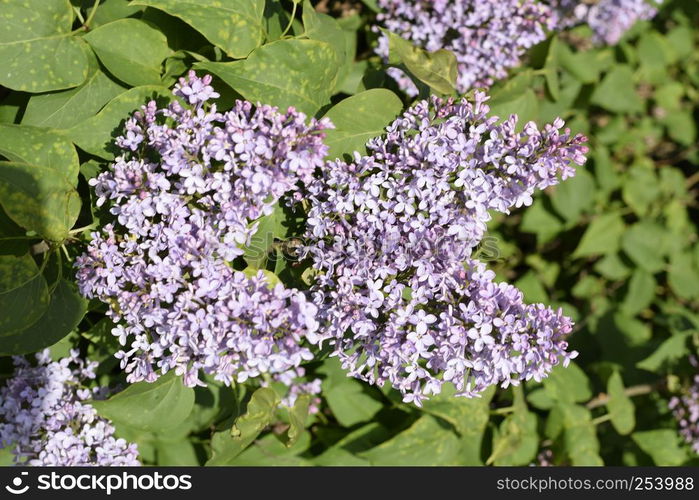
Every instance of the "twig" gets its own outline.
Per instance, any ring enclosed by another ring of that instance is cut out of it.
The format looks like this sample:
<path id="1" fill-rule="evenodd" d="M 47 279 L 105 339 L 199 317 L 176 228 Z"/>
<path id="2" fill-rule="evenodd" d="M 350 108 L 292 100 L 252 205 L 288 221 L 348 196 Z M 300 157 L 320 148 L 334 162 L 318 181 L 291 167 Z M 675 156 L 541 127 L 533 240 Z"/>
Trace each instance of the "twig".
<path id="1" fill-rule="evenodd" d="M 645 384 L 629 387 L 624 390 L 624 394 L 629 397 L 633 397 L 648 394 L 662 387 L 663 383 L 661 382 L 654 384 Z M 607 393 L 602 393 L 597 396 L 585 404 L 586 409 L 594 409 L 606 405 L 609 401 L 610 397 Z"/>

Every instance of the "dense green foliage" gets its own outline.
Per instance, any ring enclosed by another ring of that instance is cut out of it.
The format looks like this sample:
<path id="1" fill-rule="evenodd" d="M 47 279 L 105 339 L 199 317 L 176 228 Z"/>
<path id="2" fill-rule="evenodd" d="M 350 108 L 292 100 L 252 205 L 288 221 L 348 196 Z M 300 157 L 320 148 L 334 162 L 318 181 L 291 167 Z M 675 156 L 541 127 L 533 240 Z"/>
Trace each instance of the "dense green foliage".
<path id="1" fill-rule="evenodd" d="M 580 355 L 567 369 L 558 366 L 545 382 L 489 391 L 479 399 L 451 398 L 444 393 L 418 409 L 390 389 L 380 390 L 347 377 L 333 358 L 309 364 L 306 371 L 323 379 L 321 412 L 309 416 L 309 397 L 299 397 L 293 409 L 278 409 L 281 391 L 247 385 L 224 387 L 210 379 L 207 388 L 188 389 L 174 376 L 127 386 L 112 354 L 118 349 L 103 304 L 83 300 L 76 290 L 72 263 L 100 220 L 87 183 L 113 156 L 112 139 L 128 115 L 151 97 L 170 99 L 169 87 L 190 68 L 215 75 L 221 109 L 238 97 L 331 118 L 337 127 L 327 135 L 331 158 L 361 150 L 366 140 L 377 135 L 409 102 L 385 74 L 385 66 L 369 47 L 375 42 L 373 2 L 294 1 L 256 0 L 105 0 L 93 9 L 93 0 L 0 0 L 0 176 L 0 379 L 12 373 L 11 355 L 32 353 L 49 346 L 56 357 L 76 346 L 99 364 L 99 384 L 127 387 L 109 400 L 95 403 L 98 412 L 115 423 L 118 434 L 137 443 L 145 464 L 287 465 L 388 464 L 445 465 L 527 465 L 544 449 L 552 449 L 554 464 L 659 465 L 696 464 L 697 458 L 679 436 L 667 402 L 697 371 L 687 360 L 699 347 L 699 151 L 696 144 L 699 119 L 699 4 L 689 0 L 667 1 L 654 21 L 638 23 L 616 47 L 591 47 L 586 26 L 553 36 L 530 52 L 525 64 L 491 89 L 493 113 L 544 123 L 560 115 L 574 131 L 589 136 L 590 159 L 575 177 L 536 196 L 533 206 L 494 220 L 480 256 L 503 278 L 518 285 L 528 301 L 559 305 L 577 322 L 570 344 Z M 298 236 L 302 230 L 288 212 L 279 209 L 265 219 L 245 259 L 250 267 L 267 270 L 288 286 L 307 287 L 304 267 L 287 262 L 275 241 Z M 429 54 L 400 39 L 391 39 L 391 62 L 409 71 L 424 93 L 452 94 L 456 70 L 453 55 L 446 51 Z"/>

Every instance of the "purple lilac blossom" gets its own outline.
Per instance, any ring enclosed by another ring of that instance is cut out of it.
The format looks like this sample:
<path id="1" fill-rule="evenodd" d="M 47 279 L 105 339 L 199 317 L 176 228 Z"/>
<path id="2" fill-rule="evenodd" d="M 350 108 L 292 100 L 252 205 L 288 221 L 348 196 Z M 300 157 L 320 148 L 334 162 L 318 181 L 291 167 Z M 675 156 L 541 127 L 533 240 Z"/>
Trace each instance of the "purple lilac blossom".
<path id="1" fill-rule="evenodd" d="M 552 2 L 554 13 L 554 24 L 559 30 L 579 24 L 588 24 L 593 33 L 593 41 L 598 44 L 615 45 L 621 38 L 637 21 L 653 19 L 657 12 L 656 5 L 660 4 L 663 0 L 602 0 L 592 3 L 586 3 L 579 0 L 556 0 Z"/>
<path id="2" fill-rule="evenodd" d="M 285 194 L 293 195 L 299 182 L 309 182 L 327 152 L 323 130 L 333 126 L 326 120 L 306 122 L 306 116 L 290 108 L 283 114 L 277 108 L 240 101 L 229 112 L 220 112 L 206 101 L 219 95 L 210 86 L 211 76 L 199 78 L 192 72 L 175 87 L 174 94 L 188 101 L 184 107 L 175 100 L 163 110 L 151 102 L 127 121 L 125 133 L 115 141 L 122 151 L 110 168 L 89 183 L 95 187 L 98 206 L 107 203 L 114 220 L 95 233 L 86 253 L 76 260 L 79 289 L 86 297 L 97 298 L 110 306 L 108 314 L 117 326 L 113 331 L 123 347 L 117 354 L 129 382 L 152 381 L 172 369 L 190 386 L 203 384 L 198 377 L 202 370 L 227 384 L 267 373 L 282 373 L 313 357 L 303 343 L 306 335 L 317 330 L 316 307 L 295 289 L 286 289 L 280 284 L 271 288 L 262 271 L 250 277 L 231 266 L 258 227 L 257 219 L 271 213 L 274 205 Z"/>
<path id="3" fill-rule="evenodd" d="M 526 124 L 522 133 L 515 132 L 516 115 L 498 124 L 498 117 L 488 117 L 487 95 L 477 91 L 472 102 L 434 99 L 417 103 L 389 126 L 385 135 L 368 142 L 369 155 L 348 163 L 337 161 L 326 164 L 321 177 L 309 186 L 308 250 L 317 274 L 313 289 L 322 327 L 308 337 L 312 342 L 329 343 L 350 375 L 378 385 L 388 382 L 416 405 L 430 395 L 440 393 L 443 382 L 452 382 L 461 396 L 473 397 L 490 385 L 506 386 L 530 379 L 541 380 L 560 361 L 566 362 L 576 354 L 565 352 L 572 323 L 568 317 L 541 304 L 525 305 L 521 292 L 511 285 L 494 283 L 494 273 L 472 257 L 472 252 L 484 236 L 491 209 L 508 214 L 509 208 L 532 204 L 532 194 L 574 174 L 573 164 L 583 165 L 586 151 L 584 136 L 572 136 L 559 119 L 539 130 L 533 122 Z"/>
<path id="4" fill-rule="evenodd" d="M 282 373 L 273 374 L 272 379 L 283 384 L 287 387 L 287 391 L 280 403 L 280 407 L 293 408 L 299 396 L 306 395 L 311 396 L 308 410 L 310 414 L 315 414 L 319 412 L 320 408 L 321 400 L 318 396 L 321 392 L 321 379 L 317 378 L 309 380 L 305 377 L 306 373 L 304 367 L 298 367 Z M 266 382 L 261 385 L 267 385 Z"/>
<path id="5" fill-rule="evenodd" d="M 669 408 L 671 409 L 680 429 L 680 434 L 691 447 L 695 454 L 699 455 L 699 374 L 694 376 L 693 382 L 689 388 L 685 390 L 683 394 L 678 397 L 673 397 L 669 403 Z"/>
<path id="6" fill-rule="evenodd" d="M 550 21 L 551 11 L 549 7 L 534 0 L 379 0 L 378 4 L 382 11 L 377 17 L 379 25 L 429 51 L 448 49 L 455 54 L 458 64 L 457 90 L 463 93 L 474 87 L 488 87 L 496 80 L 506 77 L 508 69 L 519 65 L 522 56 L 531 47 L 544 40 Z M 398 68 L 390 68 L 388 72 L 408 95 L 417 96 L 417 89 L 410 79 Z M 388 37 L 382 33 L 376 51 L 384 60 L 388 59 Z"/>
<path id="7" fill-rule="evenodd" d="M 137 446 L 114 436 L 114 429 L 109 420 L 99 417 L 94 408 L 85 400 L 103 395 L 103 388 L 88 389 L 84 382 L 94 379 L 97 363 L 81 360 L 77 351 L 71 351 L 69 356 L 53 362 L 47 349 L 36 354 L 37 363 L 35 367 L 22 357 L 14 357 L 15 373 L 0 390 L 0 447 L 12 446 L 16 464 L 35 466 L 130 466 L 139 465 Z"/>

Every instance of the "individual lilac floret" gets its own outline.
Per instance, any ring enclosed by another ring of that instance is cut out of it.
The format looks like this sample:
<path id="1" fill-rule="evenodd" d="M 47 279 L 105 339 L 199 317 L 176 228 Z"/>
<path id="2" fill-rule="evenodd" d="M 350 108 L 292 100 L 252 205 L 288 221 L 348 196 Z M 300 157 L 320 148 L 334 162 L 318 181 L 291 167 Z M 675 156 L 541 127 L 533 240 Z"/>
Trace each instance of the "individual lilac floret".
<path id="1" fill-rule="evenodd" d="M 457 90 L 462 93 L 474 87 L 488 87 L 496 80 L 505 77 L 508 69 L 519 65 L 522 56 L 528 49 L 545 39 L 551 12 L 548 6 L 533 0 L 377 0 L 382 11 L 377 17 L 381 26 L 429 51 L 448 49 L 455 54 L 458 64 Z M 417 95 L 417 89 L 401 70 L 392 67 L 389 74 L 396 79 L 406 93 L 412 96 Z M 379 39 L 377 54 L 388 60 L 388 38 L 383 33 Z"/>
<path id="2" fill-rule="evenodd" d="M 504 385 L 530 379 L 541 380 L 558 362 L 568 360 L 566 336 L 572 330 L 569 318 L 542 305 L 524 305 L 522 294 L 511 285 L 493 283 L 494 274 L 471 256 L 484 235 L 491 210 L 507 213 L 510 208 L 531 204 L 533 190 L 546 188 L 574 174 L 573 164 L 584 164 L 586 149 L 583 136 L 572 137 L 560 119 L 540 130 L 529 122 L 521 133 L 515 132 L 516 115 L 499 124 L 497 117 L 489 117 L 485 94 L 476 91 L 474 102 L 434 99 L 417 103 L 387 128 L 386 135 L 368 142 L 369 157 L 356 157 L 354 163 L 330 162 L 323 170 L 321 178 L 309 186 L 311 205 L 306 236 L 317 277 L 313 289 L 322 327 L 310 340 L 329 343 L 350 374 L 378 385 L 388 382 L 415 403 L 440 391 L 445 380 L 454 383 L 461 396 L 473 396 L 493 384 Z"/>
<path id="3" fill-rule="evenodd" d="M 306 116 L 290 108 L 285 114 L 272 107 L 237 101 L 233 109 L 223 114 L 205 100 L 216 96 L 207 77 L 200 79 L 192 73 L 175 87 L 175 94 L 189 101 L 185 108 L 176 102 L 161 110 L 152 101 L 127 122 L 125 134 L 116 141 L 123 151 L 108 170 L 92 181 L 99 205 L 108 204 L 114 220 L 95 233 L 86 253 L 77 259 L 79 289 L 86 297 L 99 299 L 110 305 L 108 314 L 117 325 L 113 331 L 124 348 L 117 355 L 131 382 L 154 379 L 173 368 L 189 386 L 201 384 L 198 375 L 201 369 L 224 383 L 289 370 L 312 356 L 302 344 L 306 335 L 316 330 L 316 308 L 301 292 L 278 285 L 271 289 L 262 272 L 249 277 L 231 266 L 257 229 L 257 219 L 270 213 L 283 195 L 294 192 L 300 182 L 309 182 L 327 152 L 323 130 L 331 126 L 327 120 L 306 122 Z"/>
<path id="4" fill-rule="evenodd" d="M 15 373 L 0 390 L 0 448 L 12 446 L 16 464 L 35 466 L 132 466 L 139 465 L 137 446 L 114 436 L 114 428 L 109 421 L 98 416 L 95 409 L 85 401 L 104 393 L 103 389 L 97 388 L 90 390 L 84 384 L 95 377 L 96 363 L 81 360 L 77 351 L 71 351 L 69 356 L 58 361 L 52 361 L 48 349 L 36 354 L 37 363 L 34 367 L 22 357 L 14 357 Z"/>
<path id="5" fill-rule="evenodd" d="M 621 38 L 637 21 L 653 19 L 657 12 L 656 5 L 660 4 L 663 0 L 600 0 L 596 2 L 585 3 L 578 0 L 555 0 L 551 3 L 554 7 L 554 22 L 559 30 L 578 24 L 587 24 L 593 32 L 593 42 L 600 44 L 615 45 Z"/>
<path id="6" fill-rule="evenodd" d="M 699 456 L 699 375 L 695 375 L 692 385 L 679 397 L 673 397 L 669 403 L 669 407 L 672 411 L 674 416 L 677 421 L 680 428 L 680 434 L 691 447 L 694 452 Z"/>
<path id="7" fill-rule="evenodd" d="M 274 374 L 272 379 L 285 385 L 288 389 L 281 401 L 280 406 L 288 408 L 293 408 L 299 396 L 306 395 L 311 396 L 310 402 L 308 410 L 310 414 L 317 414 L 320 410 L 321 399 L 317 396 L 321 394 L 321 379 L 317 378 L 309 380 L 305 377 L 306 373 L 304 367 L 299 367 L 282 373 Z"/>

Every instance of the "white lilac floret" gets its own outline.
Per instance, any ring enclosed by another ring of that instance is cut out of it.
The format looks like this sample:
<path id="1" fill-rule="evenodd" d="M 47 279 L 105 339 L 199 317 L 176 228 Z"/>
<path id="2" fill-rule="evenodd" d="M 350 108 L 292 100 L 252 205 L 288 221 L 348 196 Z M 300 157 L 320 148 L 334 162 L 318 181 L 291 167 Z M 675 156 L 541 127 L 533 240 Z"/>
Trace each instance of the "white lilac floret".
<path id="1" fill-rule="evenodd" d="M 496 80 L 506 77 L 508 69 L 519 65 L 523 54 L 531 47 L 544 40 L 551 15 L 550 7 L 534 0 L 379 0 L 378 4 L 382 10 L 377 19 L 381 26 L 429 51 L 448 49 L 454 53 L 458 62 L 457 90 L 464 92 L 475 87 L 488 87 Z M 388 73 L 398 80 L 399 85 L 410 95 L 417 95 L 417 89 L 403 72 L 396 68 L 391 68 Z M 388 38 L 381 34 L 376 53 L 388 59 Z"/>
<path id="2" fill-rule="evenodd" d="M 692 384 L 679 396 L 671 399 L 669 405 L 680 429 L 680 434 L 691 447 L 694 452 L 699 456 L 699 374 L 694 376 Z"/>
<path id="3" fill-rule="evenodd" d="M 107 170 L 92 181 L 99 205 L 108 204 L 113 221 L 94 233 L 87 252 L 77 260 L 79 289 L 85 296 L 102 300 L 110 306 L 108 314 L 117 325 L 113 332 L 124 347 L 117 354 L 130 382 L 151 381 L 171 369 L 182 375 L 187 386 L 198 385 L 201 370 L 224 382 L 243 381 L 261 373 L 282 373 L 313 357 L 303 344 L 305 336 L 316 331 L 316 307 L 298 290 L 269 286 L 262 272 L 250 278 L 231 266 L 258 227 L 255 220 L 271 212 L 275 203 L 285 194 L 293 195 L 299 182 L 308 182 L 326 154 L 323 130 L 331 126 L 328 121 L 311 119 L 289 107 L 285 113 L 273 107 L 238 101 L 229 112 L 220 112 L 207 100 L 218 96 L 210 85 L 210 76 L 199 78 L 192 72 L 175 87 L 175 95 L 187 100 L 184 106 L 176 101 L 160 110 L 153 101 L 127 121 L 125 133 L 116 141 L 122 153 Z"/>
<path id="4" fill-rule="evenodd" d="M 0 447 L 11 447 L 17 464 L 36 466 L 128 466 L 139 465 L 137 446 L 113 435 L 115 430 L 109 420 L 98 416 L 95 410 L 86 400 L 103 395 L 104 390 L 100 388 L 88 389 L 86 383 L 95 378 L 96 363 L 82 360 L 77 351 L 71 351 L 70 355 L 58 361 L 51 361 L 48 349 L 36 354 L 36 364 L 32 365 L 22 357 L 14 357 L 15 373 L 0 390 Z"/>
<path id="5" fill-rule="evenodd" d="M 312 291 L 321 316 L 321 328 L 308 338 L 315 342 L 328 342 L 351 375 L 382 386 L 386 381 L 403 393 L 405 400 L 417 402 L 440 391 L 444 381 L 452 382 L 462 396 L 473 396 L 492 384 L 506 385 L 528 379 L 540 380 L 557 364 L 574 356 L 566 351 L 572 321 L 564 315 L 540 304 L 525 305 L 521 292 L 511 285 L 494 283 L 494 273 L 472 257 L 473 250 L 484 237 L 490 209 L 505 213 L 511 208 L 531 204 L 533 190 L 546 188 L 574 174 L 573 165 L 585 163 L 584 136 L 572 136 L 559 119 L 539 130 L 532 121 L 516 132 L 516 115 L 498 124 L 498 117 L 489 117 L 485 94 L 477 91 L 472 102 L 434 99 L 417 103 L 387 128 L 385 135 L 368 142 L 369 155 L 348 163 L 337 161 L 326 165 L 320 178 L 309 187 L 308 248 L 317 276 Z"/>

